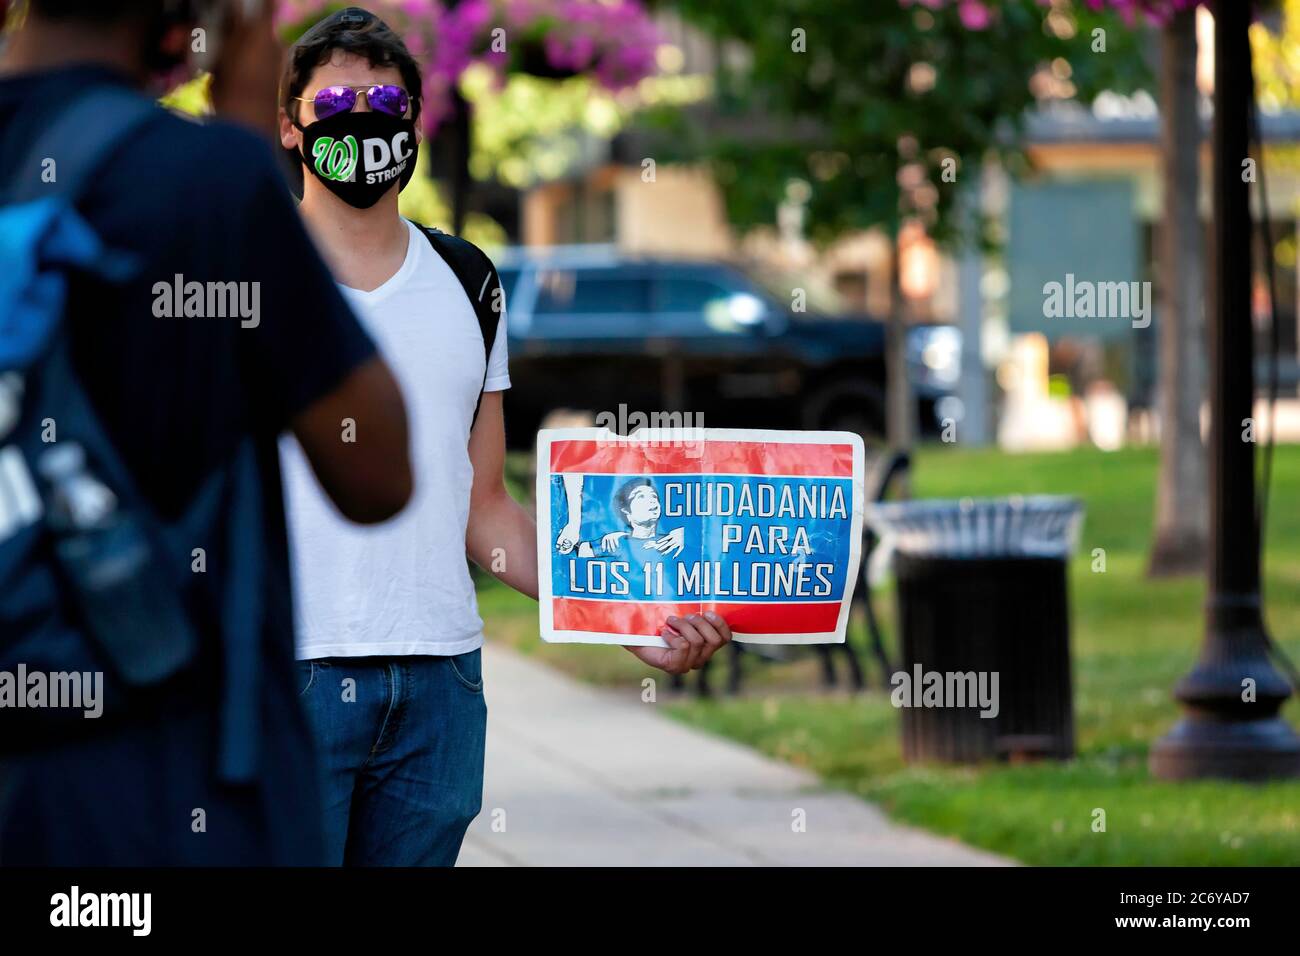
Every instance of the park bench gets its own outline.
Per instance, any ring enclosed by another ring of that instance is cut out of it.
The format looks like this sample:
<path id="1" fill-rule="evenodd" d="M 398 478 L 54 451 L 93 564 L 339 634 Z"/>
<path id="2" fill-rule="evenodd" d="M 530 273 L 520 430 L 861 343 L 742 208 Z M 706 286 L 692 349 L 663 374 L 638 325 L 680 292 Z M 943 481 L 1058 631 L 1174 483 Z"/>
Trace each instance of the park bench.
<path id="1" fill-rule="evenodd" d="M 879 542 L 874 532 L 864 524 L 862 552 L 853 600 L 854 610 L 861 609 L 865 617 L 872 656 L 879 665 L 882 688 L 888 689 L 893 667 L 884 646 L 882 634 L 872 601 L 868 570 L 870 556 Z M 802 653 L 802 649 L 792 646 L 749 644 L 733 641 L 727 651 L 728 671 L 726 689 L 729 694 L 738 694 L 742 686 L 744 658 L 751 657 L 765 663 L 787 662 Z M 812 645 L 820 661 L 822 686 L 827 689 L 837 688 L 840 682 L 835 659 L 837 654 L 843 657 L 848 671 L 849 686 L 855 692 L 866 688 L 865 673 L 856 648 L 847 637 L 844 643 Z M 870 502 L 883 502 L 909 471 L 910 456 L 902 451 L 878 455 L 866 478 L 865 499 Z M 695 681 L 698 696 L 711 696 L 710 673 L 713 666 L 711 661 L 698 671 Z M 686 689 L 687 681 L 684 675 L 675 675 L 670 685 L 679 692 Z"/>

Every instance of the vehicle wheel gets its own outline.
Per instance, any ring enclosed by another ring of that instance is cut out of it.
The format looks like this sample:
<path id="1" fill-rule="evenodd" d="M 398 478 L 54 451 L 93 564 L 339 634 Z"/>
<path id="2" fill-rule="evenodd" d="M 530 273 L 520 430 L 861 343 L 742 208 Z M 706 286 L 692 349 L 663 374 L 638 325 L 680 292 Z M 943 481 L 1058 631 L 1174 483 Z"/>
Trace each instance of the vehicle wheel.
<path id="1" fill-rule="evenodd" d="M 883 397 L 877 389 L 868 383 L 842 382 L 823 389 L 813 395 L 804 405 L 804 427 L 810 429 L 854 432 L 862 437 L 869 458 L 885 446 L 884 411 Z"/>

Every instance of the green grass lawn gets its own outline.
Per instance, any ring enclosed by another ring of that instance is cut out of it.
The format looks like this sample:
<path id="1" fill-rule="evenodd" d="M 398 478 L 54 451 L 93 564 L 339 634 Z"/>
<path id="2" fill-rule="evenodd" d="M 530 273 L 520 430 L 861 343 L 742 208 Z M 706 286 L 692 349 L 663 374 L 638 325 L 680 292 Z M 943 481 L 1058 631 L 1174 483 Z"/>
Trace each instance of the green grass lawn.
<path id="1" fill-rule="evenodd" d="M 898 714 L 880 688 L 856 697 L 819 691 L 815 665 L 807 655 L 779 665 L 749 659 L 743 697 L 706 700 L 661 697 L 672 716 L 815 771 L 831 784 L 878 803 L 898 819 L 1034 864 L 1147 865 L 1300 864 L 1300 783 L 1256 785 L 1213 783 L 1170 784 L 1151 780 L 1146 769 L 1147 748 L 1178 716 L 1169 689 L 1191 664 L 1201 637 L 1204 585 L 1198 580 L 1148 582 L 1143 575 L 1152 522 L 1156 458 L 1154 449 L 1026 455 L 935 448 L 921 451 L 914 473 L 918 497 L 952 497 L 1023 493 L 1074 493 L 1086 502 L 1087 516 L 1077 557 L 1071 562 L 1072 640 L 1078 758 L 1070 762 L 969 767 L 905 766 L 900 755 Z M 1294 660 L 1300 657 L 1300 457 L 1300 447 L 1278 448 L 1268 534 L 1267 603 L 1270 628 Z M 501 587 L 485 584 L 480 599 L 490 635 L 584 679 L 609 684 L 634 684 L 648 673 L 631 655 L 602 647 L 544 645 L 537 639 L 535 606 Z M 876 593 L 876 604 L 891 631 L 893 596 L 887 588 Z M 1091 571 L 1093 548 L 1106 549 L 1106 573 Z M 1294 725 L 1300 725 L 1300 701 L 1291 700 L 1286 713 Z M 1105 810 L 1106 832 L 1093 832 L 1094 810 Z M 859 627 L 850 636 L 863 646 Z"/>

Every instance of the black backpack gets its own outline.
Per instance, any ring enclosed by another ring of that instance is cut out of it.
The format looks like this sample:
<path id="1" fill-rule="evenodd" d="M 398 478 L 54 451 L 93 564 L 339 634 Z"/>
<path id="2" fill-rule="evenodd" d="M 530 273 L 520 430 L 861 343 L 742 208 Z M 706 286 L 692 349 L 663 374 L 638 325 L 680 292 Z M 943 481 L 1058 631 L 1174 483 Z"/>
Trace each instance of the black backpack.
<path id="1" fill-rule="evenodd" d="M 483 339 L 485 352 L 485 383 L 501 316 L 505 306 L 504 293 L 495 267 L 486 254 L 471 242 L 432 227 L 419 226 L 433 248 L 447 264 L 459 281 L 474 310 Z M 471 424 L 476 420 L 482 397 L 482 385 Z"/>
<path id="2" fill-rule="evenodd" d="M 0 357 L 0 672 L 69 685 L 75 675 L 100 675 L 104 716 L 135 710 L 146 697 L 194 673 L 200 641 L 187 596 L 191 593 L 190 546 L 200 529 L 213 527 L 222 506 L 221 547 L 236 555 L 221 596 L 222 674 L 201 674 L 203 688 L 223 685 L 219 761 L 224 780 L 249 780 L 256 766 L 264 562 L 261 485 L 253 440 L 247 437 L 228 464 L 208 477 L 178 521 L 165 524 L 140 494 L 70 360 L 64 309 L 71 276 L 86 273 L 111 283 L 124 283 L 139 272 L 133 257 L 107 249 L 74 207 L 104 161 L 140 126 L 163 113 L 151 100 L 131 90 L 92 88 L 64 106 L 28 151 L 0 200 Z M 97 723 L 72 707 L 15 708 L 12 701 L 0 708 L 0 752 L 90 730 Z M 58 157 L 57 181 L 41 180 L 42 157 Z"/>

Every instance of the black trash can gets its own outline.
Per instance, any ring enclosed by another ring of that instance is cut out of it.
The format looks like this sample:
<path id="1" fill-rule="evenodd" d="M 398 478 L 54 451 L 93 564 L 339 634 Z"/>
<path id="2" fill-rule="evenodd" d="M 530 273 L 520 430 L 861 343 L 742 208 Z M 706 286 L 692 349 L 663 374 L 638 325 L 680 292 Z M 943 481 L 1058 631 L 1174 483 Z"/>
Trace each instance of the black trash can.
<path id="1" fill-rule="evenodd" d="M 1066 563 L 1082 524 L 1083 508 L 1077 499 L 1047 496 L 1002 499 L 889 503 L 875 505 L 867 518 L 887 549 L 892 547 L 903 668 L 892 677 L 892 700 L 901 709 L 903 752 L 907 761 L 973 762 L 990 759 L 1069 758 L 1074 751 L 1067 574 Z"/>

